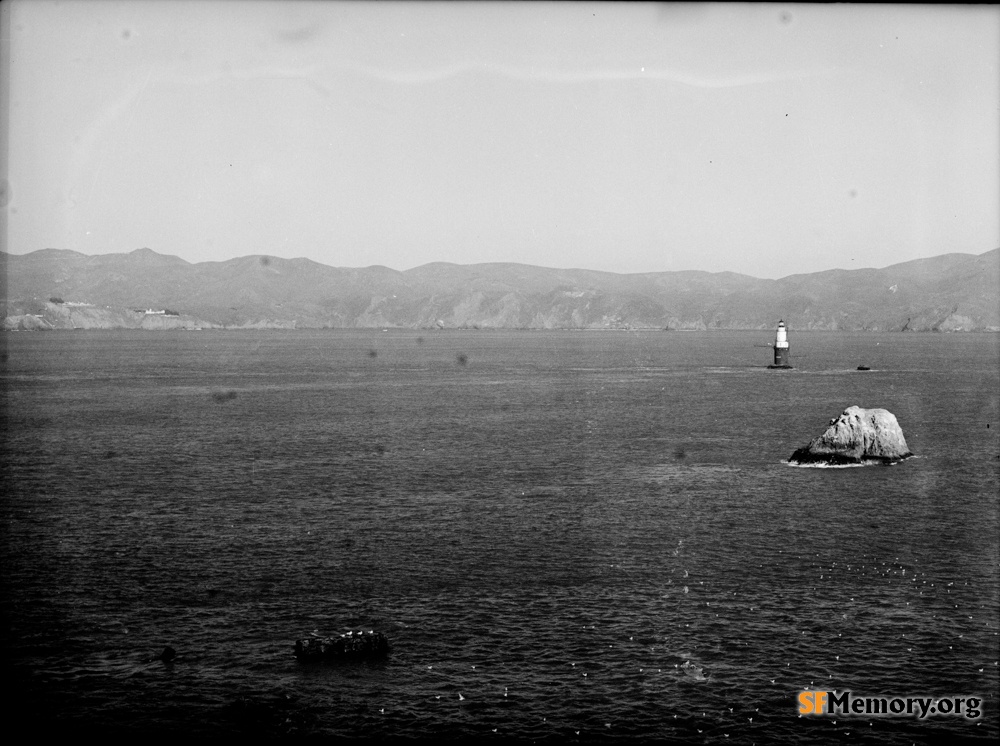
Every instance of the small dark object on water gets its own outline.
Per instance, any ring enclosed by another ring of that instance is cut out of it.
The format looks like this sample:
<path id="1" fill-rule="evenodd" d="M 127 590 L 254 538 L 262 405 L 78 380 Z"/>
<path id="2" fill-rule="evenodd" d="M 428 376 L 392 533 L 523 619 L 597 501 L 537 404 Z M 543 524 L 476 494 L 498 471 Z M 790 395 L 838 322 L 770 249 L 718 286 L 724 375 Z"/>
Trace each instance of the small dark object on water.
<path id="1" fill-rule="evenodd" d="M 165 646 L 161 654 L 153 660 L 160 660 L 166 663 L 171 663 L 176 656 L 176 650 L 169 646 Z"/>
<path id="2" fill-rule="evenodd" d="M 387 637 L 382 632 L 368 631 L 352 631 L 336 637 L 320 637 L 316 636 L 297 640 L 295 644 L 295 657 L 301 661 L 337 661 L 382 658 L 390 652 L 391 646 Z"/>
<path id="3" fill-rule="evenodd" d="M 860 364 L 857 368 L 858 371 L 868 371 L 872 369 L 869 366 L 861 365 Z"/>

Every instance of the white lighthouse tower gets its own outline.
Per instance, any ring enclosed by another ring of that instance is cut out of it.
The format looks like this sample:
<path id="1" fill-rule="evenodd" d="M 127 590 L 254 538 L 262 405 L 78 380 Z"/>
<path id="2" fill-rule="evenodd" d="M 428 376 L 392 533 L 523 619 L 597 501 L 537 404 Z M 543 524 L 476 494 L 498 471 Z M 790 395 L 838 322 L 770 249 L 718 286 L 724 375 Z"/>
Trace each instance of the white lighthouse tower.
<path id="1" fill-rule="evenodd" d="M 783 320 L 779 320 L 774 347 L 774 362 L 771 368 L 790 368 L 789 359 L 789 345 L 787 337 L 787 331 Z"/>

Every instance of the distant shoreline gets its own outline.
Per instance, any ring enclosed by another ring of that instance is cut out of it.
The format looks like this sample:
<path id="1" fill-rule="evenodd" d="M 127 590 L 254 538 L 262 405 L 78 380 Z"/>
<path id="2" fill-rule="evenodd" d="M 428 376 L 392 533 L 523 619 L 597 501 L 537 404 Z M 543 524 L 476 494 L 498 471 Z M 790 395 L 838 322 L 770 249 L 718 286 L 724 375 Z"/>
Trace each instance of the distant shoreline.
<path id="1" fill-rule="evenodd" d="M 661 329 L 653 328 L 583 328 L 563 327 L 553 328 L 531 327 L 355 327 L 326 327 L 236 326 L 153 328 L 119 326 L 121 327 L 61 327 L 30 329 L 2 328 L 3 333 L 36 332 L 50 333 L 71 332 L 141 331 L 150 332 L 268 332 L 349 332 L 354 331 L 427 333 L 478 332 L 486 333 L 509 332 L 527 332 L 538 333 L 555 332 L 628 334 L 633 333 L 760 333 L 767 330 L 756 328 Z M 969 330 L 943 330 L 939 329 L 907 330 L 831 329 L 808 329 L 792 330 L 797 334 L 839 334 L 843 333 L 860 334 L 1000 334 L 1000 327 Z"/>
<path id="2" fill-rule="evenodd" d="M 401 272 L 382 267 L 338 268 L 305 261 L 253 255 L 225 262 L 193 264 L 143 248 L 126 254 L 87 256 L 70 251 L 45 250 L 25 255 L 2 254 L 8 280 L 0 304 L 4 328 L 30 329 L 53 328 L 410 328 L 636 330 L 704 331 L 712 329 L 772 331 L 781 318 L 793 329 L 880 331 L 1000 331 L 1000 248 L 979 255 L 952 253 L 878 269 L 836 270 L 766 281 L 736 273 L 666 272 L 630 275 L 505 263 L 463 265 L 436 263 Z"/>

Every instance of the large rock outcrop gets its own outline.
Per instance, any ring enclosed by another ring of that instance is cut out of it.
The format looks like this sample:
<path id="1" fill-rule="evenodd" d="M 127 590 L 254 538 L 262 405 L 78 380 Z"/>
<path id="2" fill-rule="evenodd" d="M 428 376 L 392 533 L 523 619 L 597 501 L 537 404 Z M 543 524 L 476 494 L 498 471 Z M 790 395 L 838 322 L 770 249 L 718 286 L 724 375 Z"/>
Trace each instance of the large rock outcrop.
<path id="1" fill-rule="evenodd" d="M 810 442 L 806 447 L 797 449 L 788 460 L 794 464 L 816 464 L 839 465 L 874 463 L 893 463 L 912 456 L 895 416 L 885 409 L 866 409 L 856 406 L 850 406 L 838 417 L 831 420 L 829 428 L 821 435 Z"/>

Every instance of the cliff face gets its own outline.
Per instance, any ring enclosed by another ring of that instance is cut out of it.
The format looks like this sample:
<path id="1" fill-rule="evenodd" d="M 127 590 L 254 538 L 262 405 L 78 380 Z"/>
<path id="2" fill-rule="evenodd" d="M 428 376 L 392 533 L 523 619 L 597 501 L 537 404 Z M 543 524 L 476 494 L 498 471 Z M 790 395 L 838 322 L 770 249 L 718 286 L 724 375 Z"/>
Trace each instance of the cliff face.
<path id="1" fill-rule="evenodd" d="M 176 320 L 139 321 L 131 309 L 177 309 L 187 325 L 250 328 L 440 327 L 618 329 L 772 329 L 776 319 L 784 318 L 793 330 L 947 331 L 1000 331 L 1000 249 L 980 255 L 952 254 L 900 264 L 883 269 L 839 270 L 767 280 L 732 273 L 680 272 L 625 274 L 499 263 L 468 265 L 433 263 L 402 272 L 379 266 L 351 269 L 329 267 L 309 260 L 251 256 L 220 262 L 192 263 L 144 249 L 125 254 L 87 256 L 70 251 L 48 249 L 24 255 L 0 254 L 6 282 L 0 282 L 8 328 L 35 324 L 22 318 L 31 315 L 60 328 L 95 328 L 178 325 Z M 47 304 L 51 297 L 66 301 L 59 310 Z"/>
<path id="2" fill-rule="evenodd" d="M 789 463 L 839 465 L 869 463 L 892 463 L 912 456 L 895 416 L 884 409 L 864 409 L 857 406 L 850 406 L 838 417 L 831 420 L 829 428 L 805 447 L 796 450 L 789 459 Z"/>

